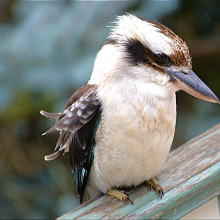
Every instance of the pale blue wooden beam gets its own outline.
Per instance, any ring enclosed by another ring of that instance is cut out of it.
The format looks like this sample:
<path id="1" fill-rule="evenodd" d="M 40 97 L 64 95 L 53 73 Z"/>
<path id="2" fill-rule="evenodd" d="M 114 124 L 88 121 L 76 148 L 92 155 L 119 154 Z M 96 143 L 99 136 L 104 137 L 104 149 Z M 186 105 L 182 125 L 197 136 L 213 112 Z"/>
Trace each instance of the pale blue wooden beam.
<path id="1" fill-rule="evenodd" d="M 150 218 L 156 219 L 159 218 L 167 219 L 171 218 L 178 219 L 202 205 L 211 199 L 215 197 L 220 194 L 219 188 L 220 178 L 219 174 L 220 168 L 220 161 L 202 172 L 192 177 L 183 183 L 171 189 L 170 191 L 166 192 L 166 196 L 163 200 L 155 199 L 147 204 L 138 209 L 132 213 L 126 215 L 126 217 L 142 219 L 141 218 L 147 219 Z"/>
<path id="2" fill-rule="evenodd" d="M 154 191 L 149 192 L 146 186 L 144 185 L 137 187 L 131 191 L 130 196 L 135 205 L 125 204 L 107 195 L 99 195 L 93 199 L 60 217 L 59 219 L 96 219 L 109 218 L 116 219 L 127 218 L 125 219 L 133 218 L 143 219 L 150 218 L 180 218 L 220 194 L 220 124 L 176 149 L 170 153 L 166 164 L 158 179 L 165 192 L 165 197 L 161 200 Z"/>

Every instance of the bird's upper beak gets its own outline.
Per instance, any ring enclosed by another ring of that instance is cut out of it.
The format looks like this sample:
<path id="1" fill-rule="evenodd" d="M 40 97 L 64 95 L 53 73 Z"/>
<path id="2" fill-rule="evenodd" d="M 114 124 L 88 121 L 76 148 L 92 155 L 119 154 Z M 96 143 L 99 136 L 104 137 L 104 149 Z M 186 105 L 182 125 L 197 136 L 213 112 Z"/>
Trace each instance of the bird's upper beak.
<path id="1" fill-rule="evenodd" d="M 170 77 L 170 82 L 174 85 L 180 89 L 184 90 L 184 91 L 193 96 L 206 101 L 220 104 L 220 102 L 218 98 L 217 97 L 205 83 L 191 70 L 186 73 L 182 71 L 177 71 L 169 69 L 166 71 Z"/>

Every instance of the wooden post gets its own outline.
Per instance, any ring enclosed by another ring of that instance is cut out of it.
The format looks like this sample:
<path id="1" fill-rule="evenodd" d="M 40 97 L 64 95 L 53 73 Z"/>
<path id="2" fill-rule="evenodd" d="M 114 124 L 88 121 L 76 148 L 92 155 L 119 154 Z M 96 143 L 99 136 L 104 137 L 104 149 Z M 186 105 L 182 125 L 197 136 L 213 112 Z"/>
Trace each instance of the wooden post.
<path id="1" fill-rule="evenodd" d="M 123 218 L 130 219 L 167 218 L 178 219 L 215 197 L 220 195 L 220 124 L 219 124 L 204 133 L 184 144 L 170 153 L 164 168 L 157 178 L 164 190 L 165 194 L 164 198 L 160 199 L 158 195 L 153 191 L 149 191 L 144 184 L 130 191 L 130 197 L 133 201 L 135 205 L 125 204 L 110 196 L 101 194 L 60 217 L 59 219 L 99 219 L 103 218 L 114 219 L 119 219 Z"/>

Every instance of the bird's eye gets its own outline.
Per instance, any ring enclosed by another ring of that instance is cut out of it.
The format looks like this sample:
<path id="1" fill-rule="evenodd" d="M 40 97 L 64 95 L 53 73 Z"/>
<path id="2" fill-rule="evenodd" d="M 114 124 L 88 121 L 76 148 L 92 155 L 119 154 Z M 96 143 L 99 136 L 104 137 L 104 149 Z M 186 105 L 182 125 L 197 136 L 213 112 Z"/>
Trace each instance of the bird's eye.
<path id="1" fill-rule="evenodd" d="M 155 61 L 159 64 L 162 65 L 167 64 L 169 60 L 169 57 L 165 54 L 161 52 L 158 52 L 154 54 Z"/>

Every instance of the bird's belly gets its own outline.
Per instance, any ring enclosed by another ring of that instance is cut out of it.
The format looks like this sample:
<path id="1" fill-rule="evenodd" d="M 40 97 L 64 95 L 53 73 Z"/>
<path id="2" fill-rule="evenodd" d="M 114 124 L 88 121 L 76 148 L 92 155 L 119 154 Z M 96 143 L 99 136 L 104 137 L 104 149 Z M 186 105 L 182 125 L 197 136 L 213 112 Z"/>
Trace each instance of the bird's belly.
<path id="1" fill-rule="evenodd" d="M 113 127 L 118 128 L 113 130 L 108 128 L 104 128 L 100 132 L 105 132 L 106 135 L 98 134 L 97 143 L 95 150 L 94 160 L 91 171 L 91 176 L 96 186 L 100 191 L 105 192 L 112 187 L 130 186 L 137 185 L 158 174 L 162 167 L 168 155 L 172 143 L 174 132 L 175 122 L 171 123 L 167 121 L 159 120 L 153 120 L 149 123 L 144 124 L 142 119 L 135 122 L 129 121 L 116 123 Z"/>

